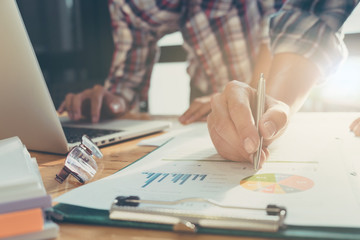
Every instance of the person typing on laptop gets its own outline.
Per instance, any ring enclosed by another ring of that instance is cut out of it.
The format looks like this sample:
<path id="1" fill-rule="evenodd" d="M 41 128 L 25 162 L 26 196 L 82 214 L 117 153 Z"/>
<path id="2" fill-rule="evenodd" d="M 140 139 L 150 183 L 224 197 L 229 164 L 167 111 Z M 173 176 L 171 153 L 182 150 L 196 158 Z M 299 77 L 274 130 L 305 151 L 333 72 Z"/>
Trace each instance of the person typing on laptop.
<path id="1" fill-rule="evenodd" d="M 0 96 L 2 101 L 0 101 L 0 121 L 3 127 L 0 133 L 0 139 L 18 136 L 27 147 L 28 149 L 39 151 L 64 154 L 69 152 L 75 146 L 79 144 L 84 134 L 90 137 L 97 146 L 103 146 L 158 132 L 170 127 L 171 123 L 167 121 L 123 119 L 111 119 L 94 124 L 86 122 L 74 122 L 65 117 L 59 118 L 53 103 L 40 67 L 37 60 L 18 7 L 16 1 L 10 0 L 0 0 L 0 44 L 0 77 L 2 86 L 0 89 Z"/>
<path id="2" fill-rule="evenodd" d="M 157 1 L 153 0 L 127 1 L 115 0 L 109 2 L 109 6 L 113 29 L 113 35 L 115 46 L 115 50 L 110 73 L 103 86 L 99 85 L 76 94 L 72 93 L 68 94 L 58 109 L 60 113 L 67 111 L 69 116 L 73 120 L 79 120 L 85 116 L 93 122 L 98 122 L 100 117 L 106 117 L 123 114 L 131 109 L 136 102 L 147 103 L 151 72 L 158 55 L 157 41 L 163 36 L 171 32 L 181 31 L 188 56 L 188 70 L 191 80 L 190 107 L 179 119 L 181 123 L 186 124 L 200 120 L 205 120 L 210 110 L 210 98 L 214 93 L 222 91 L 227 82 L 233 79 L 250 84 L 254 75 L 256 85 L 258 73 L 253 74 L 258 55 L 267 43 L 267 24 L 269 16 L 281 7 L 281 1 L 274 1 L 269 4 L 265 1 L 216 1 L 212 0 L 194 1 Z M 266 63 L 261 66 L 266 68 Z"/>

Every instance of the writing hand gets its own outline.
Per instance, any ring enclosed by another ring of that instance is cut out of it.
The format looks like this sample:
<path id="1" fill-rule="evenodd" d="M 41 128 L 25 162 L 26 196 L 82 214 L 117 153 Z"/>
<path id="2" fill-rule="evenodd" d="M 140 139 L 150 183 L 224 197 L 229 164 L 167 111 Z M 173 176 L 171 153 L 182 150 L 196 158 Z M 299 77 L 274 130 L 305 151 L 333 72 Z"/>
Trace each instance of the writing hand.
<path id="1" fill-rule="evenodd" d="M 58 111 L 60 114 L 67 111 L 70 119 L 76 121 L 82 119 L 83 117 L 90 118 L 93 123 L 99 122 L 100 116 L 109 117 L 125 113 L 127 109 L 127 105 L 125 99 L 110 92 L 106 90 L 103 86 L 99 85 L 95 85 L 94 87 L 85 90 L 77 94 L 71 93 L 67 94 L 64 100 L 58 109 Z"/>
<path id="2" fill-rule="evenodd" d="M 247 161 L 252 163 L 253 160 L 252 155 L 256 152 L 260 142 L 260 138 L 257 130 L 255 126 L 252 111 L 255 108 L 256 90 L 245 84 L 238 81 L 232 81 L 227 84 L 223 92 L 213 96 L 211 100 L 211 112 L 207 118 L 209 133 L 214 145 L 220 155 L 227 159 L 235 161 Z M 269 154 L 267 147 L 272 141 L 282 134 L 286 127 L 289 115 L 289 108 L 286 104 L 266 95 L 265 111 L 259 122 L 259 130 L 264 139 L 260 160 L 260 166 L 268 158 Z"/>

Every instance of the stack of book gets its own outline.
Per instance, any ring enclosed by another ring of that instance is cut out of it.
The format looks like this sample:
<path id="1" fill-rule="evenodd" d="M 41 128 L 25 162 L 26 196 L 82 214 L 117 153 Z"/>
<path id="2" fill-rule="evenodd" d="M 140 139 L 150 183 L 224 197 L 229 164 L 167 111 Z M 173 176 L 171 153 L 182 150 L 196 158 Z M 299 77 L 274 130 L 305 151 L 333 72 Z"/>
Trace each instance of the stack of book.
<path id="1" fill-rule="evenodd" d="M 46 213 L 47 209 L 51 208 L 52 202 L 51 197 L 46 193 L 38 167 L 36 159 L 31 157 L 29 153 L 18 137 L 9 138 L 0 141 L 0 239 L 51 239 L 57 236 L 59 229 L 56 224 L 46 217 Z"/>

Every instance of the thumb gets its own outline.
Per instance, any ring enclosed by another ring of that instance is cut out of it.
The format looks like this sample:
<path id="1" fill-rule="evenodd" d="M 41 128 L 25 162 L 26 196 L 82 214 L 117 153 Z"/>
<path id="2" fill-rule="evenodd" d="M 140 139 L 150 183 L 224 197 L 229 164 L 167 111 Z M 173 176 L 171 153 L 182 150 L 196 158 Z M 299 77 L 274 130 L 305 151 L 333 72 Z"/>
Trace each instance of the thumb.
<path id="1" fill-rule="evenodd" d="M 270 141 L 282 134 L 286 127 L 288 122 L 289 114 L 289 106 L 281 102 L 277 101 L 276 102 L 276 103 L 268 108 L 261 119 L 260 118 L 259 126 L 261 135 L 263 136 L 265 140 Z"/>

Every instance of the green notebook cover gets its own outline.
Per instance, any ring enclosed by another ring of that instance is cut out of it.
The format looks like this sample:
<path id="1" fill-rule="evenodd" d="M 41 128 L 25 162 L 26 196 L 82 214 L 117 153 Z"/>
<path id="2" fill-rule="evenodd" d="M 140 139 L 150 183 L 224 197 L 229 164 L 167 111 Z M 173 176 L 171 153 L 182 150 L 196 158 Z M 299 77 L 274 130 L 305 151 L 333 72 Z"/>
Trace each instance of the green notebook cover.
<path id="1" fill-rule="evenodd" d="M 236 230 L 203 228 L 199 227 L 197 234 L 209 234 L 224 235 L 256 237 L 271 238 L 296 239 L 322 239 L 331 240 L 335 239 L 348 240 L 360 240 L 360 229 L 356 228 L 345 228 L 323 227 L 290 226 L 286 227 L 286 228 L 277 232 L 268 232 Z M 62 222 L 86 224 L 110 226 L 160 230 L 167 231 L 172 231 L 172 225 L 149 223 L 114 220 L 109 218 L 109 211 L 92 209 L 65 204 L 58 204 L 53 207 L 53 211 L 51 214 L 52 218 L 57 222 Z"/>

